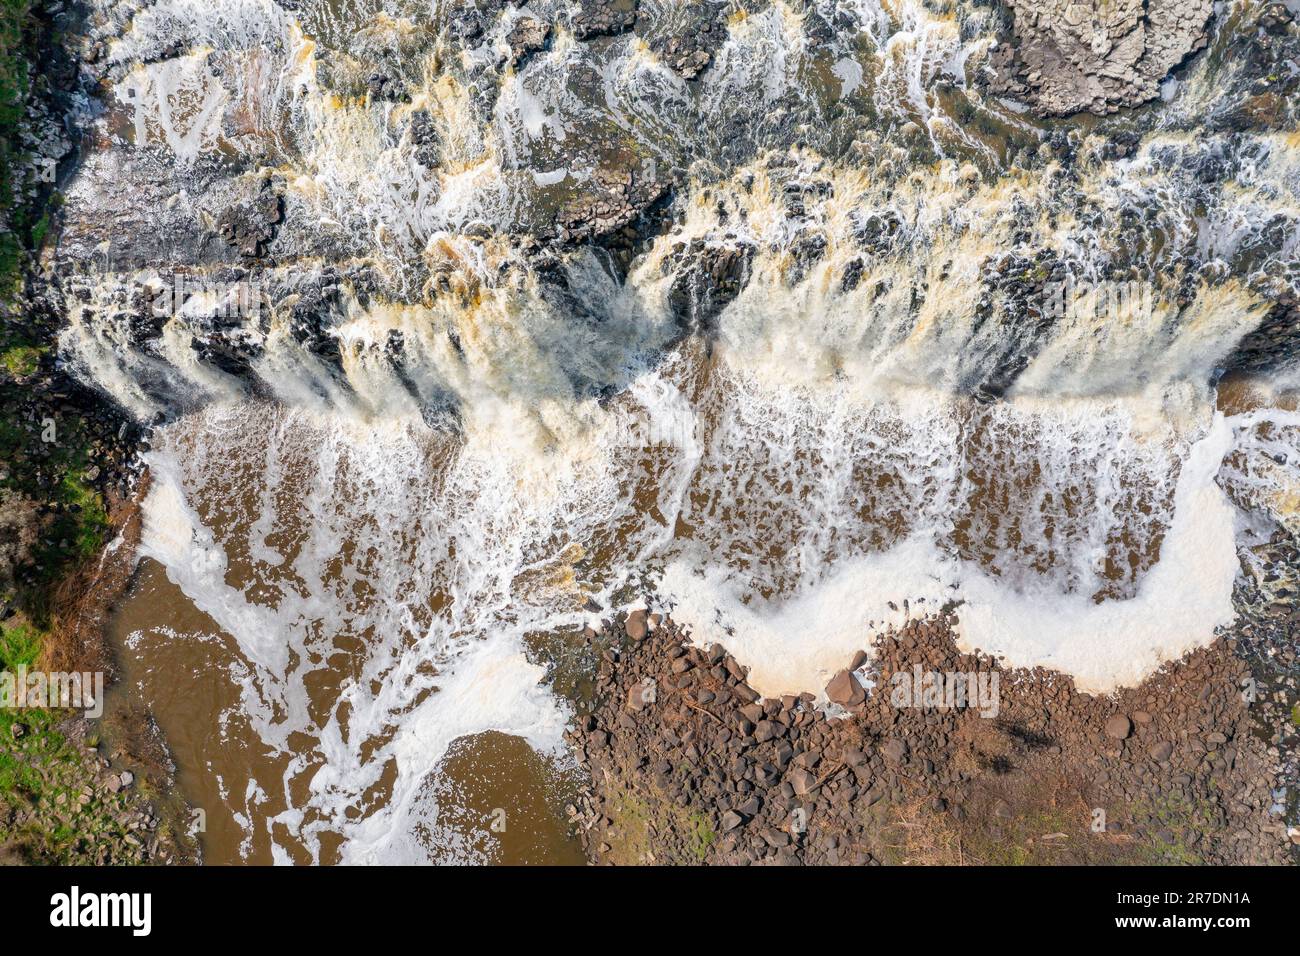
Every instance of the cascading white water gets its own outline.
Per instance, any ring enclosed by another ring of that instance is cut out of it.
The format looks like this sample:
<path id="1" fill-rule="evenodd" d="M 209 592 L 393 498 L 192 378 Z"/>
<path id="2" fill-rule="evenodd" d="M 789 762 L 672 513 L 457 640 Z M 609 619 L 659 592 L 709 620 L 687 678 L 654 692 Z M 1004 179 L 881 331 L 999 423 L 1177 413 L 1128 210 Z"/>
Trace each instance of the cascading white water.
<path id="1" fill-rule="evenodd" d="M 289 260 L 255 270 L 269 291 L 265 313 L 239 330 L 252 355 L 246 379 L 202 361 L 218 302 L 200 297 L 166 321 L 155 345 L 134 339 L 131 289 L 168 282 L 161 266 L 83 276 L 64 342 L 66 358 L 143 419 L 181 404 L 193 410 L 156 431 L 142 549 L 216 629 L 223 681 L 239 701 L 221 715 L 227 744 L 254 742 L 276 774 L 221 783 L 226 806 L 274 856 L 402 861 L 473 857 L 464 840 L 438 822 L 437 768 L 455 739 L 491 729 L 517 735 L 559 760 L 568 712 L 528 650 L 533 634 L 572 631 L 649 589 L 700 641 L 725 643 L 764 693 L 814 692 L 881 628 L 956 602 L 964 647 L 1066 672 L 1090 692 L 1132 684 L 1230 624 L 1237 544 L 1261 516 L 1294 528 L 1298 418 L 1277 403 L 1226 418 L 1213 407 L 1216 365 L 1259 324 L 1269 304 L 1240 278 L 1201 283 L 1177 302 L 1188 250 L 1232 264 L 1270 217 L 1289 219 L 1284 243 L 1255 268 L 1285 266 L 1300 244 L 1295 133 L 1254 134 L 1234 189 L 1207 195 L 1177 161 L 1201 146 L 1181 131 L 1151 133 L 1131 159 L 1104 162 L 1085 149 L 1076 169 L 978 171 L 996 156 L 949 115 L 938 82 L 965 89 L 970 65 L 992 41 L 985 13 L 938 14 L 922 3 L 816 3 L 824 14 L 851 13 L 860 29 L 820 50 L 800 25 L 808 4 L 774 2 L 732 17 L 710 70 L 692 87 L 658 61 L 642 37 L 618 37 L 596 54 L 562 30 L 522 68 L 506 70 L 489 109 L 464 72 L 486 63 L 518 11 L 510 10 L 476 52 L 452 54 L 425 32 L 424 13 L 400 4 L 306 4 L 296 16 L 265 0 L 226 5 L 164 0 L 136 18 L 112 50 L 123 113 L 145 132 L 119 150 L 157 148 L 167 169 L 189 168 L 222 150 L 272 167 L 285 184 L 286 230 L 307 237 Z M 699 161 L 674 204 L 676 219 L 618 282 L 593 252 L 566 256 L 562 298 L 504 234 L 526 214 L 544 219 L 604 161 L 594 142 L 672 168 Z M 1144 234 L 1153 307 L 1107 314 L 1073 312 L 1033 335 L 1014 305 L 982 302 L 991 261 L 1045 249 L 1100 283 L 1127 241 L 1112 224 L 1156 203 Z M 710 347 L 681 335 L 670 301 L 690 247 L 750 250 L 745 285 L 718 315 Z M 827 158 L 831 105 L 862 84 L 887 122 L 923 126 L 940 162 L 909 167 L 908 151 L 863 137 L 858 161 Z M 344 278 L 324 324 L 337 368 L 294 334 L 292 311 L 329 255 L 374 269 L 376 291 Z M 342 93 L 387 51 L 398 51 L 411 96 L 398 104 Z M 1024 362 L 999 402 L 970 397 L 1005 366 L 1008 353 Z M 415 114 L 433 116 L 439 153 L 435 169 L 419 158 Z M 729 166 L 728 118 L 758 131 L 750 155 Z M 801 145 L 774 145 L 781 110 L 795 110 Z M 864 222 L 891 220 L 888 242 L 864 246 Z M 160 624 L 137 641 L 195 641 Z M 805 263 L 793 251 L 811 235 L 822 252 Z M 982 102 L 986 114 L 1024 126 L 1006 106 Z M 179 36 L 195 48 L 181 58 L 162 55 Z M 250 380 L 274 403 L 248 398 Z M 647 1 L 656 24 L 671 12 Z"/>

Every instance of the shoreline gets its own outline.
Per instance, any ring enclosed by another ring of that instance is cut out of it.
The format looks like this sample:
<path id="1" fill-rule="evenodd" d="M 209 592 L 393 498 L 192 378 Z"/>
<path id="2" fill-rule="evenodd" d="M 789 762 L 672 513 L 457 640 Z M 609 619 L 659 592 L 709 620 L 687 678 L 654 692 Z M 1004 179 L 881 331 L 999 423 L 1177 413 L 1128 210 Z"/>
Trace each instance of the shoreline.
<path id="1" fill-rule="evenodd" d="M 22 2 L 13 9 L 21 41 L 6 53 L 4 70 L 28 75 L 25 93 L 10 106 L 20 110 L 12 142 L 3 143 L 6 183 L 29 184 L 12 205 L 0 203 L 0 218 L 17 244 L 8 250 L 0 298 L 0 410 L 8 424 L 0 444 L 0 529 L 12 538 L 0 554 L 0 668 L 102 675 L 104 688 L 112 688 L 118 668 L 104 626 L 134 577 L 140 496 L 149 483 L 136 454 L 147 442 L 147 432 L 101 393 L 73 378 L 58 356 L 58 337 L 67 315 L 61 293 L 49 270 L 61 231 L 63 188 L 75 175 L 82 156 L 66 119 L 76 107 L 78 57 L 66 44 L 79 33 L 80 12 Z M 17 708 L 0 713 L 0 863 L 124 864 L 197 860 L 197 849 L 185 834 L 186 811 L 177 798 L 167 749 L 147 711 L 131 704 L 91 719 L 73 709 Z"/>
<path id="2" fill-rule="evenodd" d="M 745 681 L 746 670 L 717 645 L 701 650 L 673 622 L 636 613 L 607 623 L 595 640 L 603 643 L 595 702 L 569 737 L 592 784 L 572 816 L 593 863 L 776 864 L 1295 863 L 1300 851 L 1270 807 L 1276 771 L 1237 687 L 1247 673 L 1231 638 L 1222 638 L 1166 667 L 1136 688 L 1101 697 L 1075 692 L 1071 678 L 1042 669 L 1005 669 L 985 656 L 960 654 L 953 641 L 951 616 L 916 620 L 879 638 L 874 658 L 860 665 L 875 689 L 860 693 L 841 671 L 829 691 L 847 705 L 833 718 L 808 695 L 764 700 Z M 898 707 L 888 698 L 891 679 L 916 667 L 932 673 L 997 673 L 1000 704 L 994 717 L 973 708 Z"/>
<path id="3" fill-rule="evenodd" d="M 148 710 L 120 682 L 115 650 L 108 643 L 107 622 L 135 578 L 141 518 L 140 503 L 149 484 L 146 474 L 132 497 L 117 501 L 109 516 L 116 535 L 95 560 L 73 569 L 61 582 L 51 612 L 53 626 L 43 635 L 37 664 L 48 673 L 102 673 L 105 698 L 98 701 L 101 713 L 93 718 L 75 710 L 24 709 L 11 712 L 6 736 L 12 739 L 9 757 L 18 765 L 18 784 L 0 801 L 0 864 L 195 864 L 201 859 L 198 845 L 190 831 L 191 813 L 176 784 L 176 769 L 160 729 Z M 72 828 L 69 839 L 47 843 L 45 837 L 64 828 Z M 37 789 L 24 782 L 23 769 L 41 781 Z"/>

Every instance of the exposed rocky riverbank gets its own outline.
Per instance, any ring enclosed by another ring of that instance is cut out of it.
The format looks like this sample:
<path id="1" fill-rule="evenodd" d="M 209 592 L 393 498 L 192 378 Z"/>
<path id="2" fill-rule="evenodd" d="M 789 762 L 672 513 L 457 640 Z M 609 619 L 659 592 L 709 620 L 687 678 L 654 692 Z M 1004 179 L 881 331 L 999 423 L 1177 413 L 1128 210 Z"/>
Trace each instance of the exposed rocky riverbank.
<path id="1" fill-rule="evenodd" d="M 595 863 L 852 864 L 937 863 L 1278 863 L 1297 860 L 1300 832 L 1289 833 L 1273 807 L 1279 768 L 1278 751 L 1259 735 L 1269 719 L 1242 698 L 1248 673 L 1232 640 L 1222 640 L 1165 669 L 1137 688 L 1104 698 L 1075 692 L 1071 679 L 1043 670 L 1017 671 L 955 649 L 951 616 L 914 621 L 880 639 L 869 663 L 864 652 L 828 685 L 829 708 L 809 694 L 764 700 L 745 683 L 745 669 L 719 646 L 696 648 L 672 622 L 639 612 L 608 624 L 595 639 L 603 647 L 594 706 L 571 737 L 593 787 L 572 814 Z M 980 696 L 965 707 L 919 706 L 895 695 L 895 688 L 920 672 L 997 675 L 996 707 Z"/>

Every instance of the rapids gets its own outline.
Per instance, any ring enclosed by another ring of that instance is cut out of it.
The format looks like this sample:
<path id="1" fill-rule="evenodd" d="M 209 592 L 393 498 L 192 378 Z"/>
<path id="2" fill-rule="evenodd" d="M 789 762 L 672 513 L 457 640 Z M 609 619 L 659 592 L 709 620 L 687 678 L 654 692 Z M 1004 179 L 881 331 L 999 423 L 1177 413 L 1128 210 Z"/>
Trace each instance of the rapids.
<path id="1" fill-rule="evenodd" d="M 817 692 L 876 631 L 951 603 L 966 648 L 1067 672 L 1090 693 L 1131 685 L 1233 624 L 1233 583 L 1249 547 L 1295 528 L 1300 425 L 1288 342 L 1256 362 L 1281 302 L 1300 296 L 1300 132 L 1293 126 L 1231 133 L 1211 123 L 1247 81 L 1226 51 L 1249 4 L 1224 5 L 1206 52 L 1182 67 L 1170 99 L 1103 121 L 1082 118 L 1050 129 L 980 79 L 1001 27 L 993 7 L 942 0 L 779 0 L 722 4 L 642 0 L 636 31 L 579 41 L 560 2 L 462 4 L 395 0 L 161 0 L 142 6 L 97 4 L 100 96 L 86 118 L 98 141 L 71 187 L 59 263 L 68 309 L 63 359 L 143 421 L 153 422 L 139 592 L 119 618 L 130 674 L 159 711 L 213 724 L 181 754 L 183 777 L 232 834 L 215 855 L 265 860 L 426 861 L 492 855 L 447 819 L 442 763 L 457 742 L 491 730 L 521 738 L 562 774 L 572 703 L 552 688 L 543 634 L 576 644 L 588 622 L 646 600 L 737 655 L 762 693 Z M 722 23 L 709 68 L 688 82 L 657 55 L 659 39 L 690 28 L 701 6 Z M 241 256 L 216 239 L 224 213 L 275 196 L 257 257 Z M 554 24 L 547 47 L 510 64 L 510 29 L 530 12 Z M 1248 409 L 1218 408 L 1223 375 L 1250 375 L 1256 395 Z M 568 243 L 556 224 L 591 209 L 599 242 Z M 124 188 L 157 198 L 115 220 L 108 211 Z M 161 313 L 160 292 L 189 290 Z"/>

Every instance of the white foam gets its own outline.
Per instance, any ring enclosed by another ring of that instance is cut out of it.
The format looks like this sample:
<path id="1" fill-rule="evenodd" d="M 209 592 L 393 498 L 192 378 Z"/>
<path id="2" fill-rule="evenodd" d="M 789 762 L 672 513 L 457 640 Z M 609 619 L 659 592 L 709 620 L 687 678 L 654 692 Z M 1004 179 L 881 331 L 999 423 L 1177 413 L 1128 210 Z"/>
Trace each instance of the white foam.
<path id="1" fill-rule="evenodd" d="M 857 650 L 869 650 L 873 621 L 879 625 L 900 624 L 907 618 L 901 602 L 914 600 L 918 613 L 927 606 L 937 610 L 949 592 L 943 578 L 955 569 L 924 538 L 913 538 L 885 553 L 838 562 L 823 582 L 797 595 L 776 601 L 752 600 L 746 604 L 730 571 L 713 563 L 701 572 L 691 560 L 678 560 L 667 566 L 661 584 L 661 595 L 670 604 L 675 622 L 689 627 L 694 643 L 704 646 L 717 641 L 749 669 L 748 683 L 756 690 L 768 697 L 807 691 L 819 695 L 832 675 L 847 666 Z"/>
<path id="2" fill-rule="evenodd" d="M 516 579 L 538 556 L 533 547 L 564 521 L 604 515 L 598 500 L 609 492 L 580 467 L 521 471 L 494 446 L 486 458 L 469 449 L 441 456 L 424 426 L 409 421 L 373 428 L 332 416 L 248 407 L 212 410 L 159 432 L 159 449 L 148 456 L 154 482 L 146 499 L 141 554 L 161 562 L 171 580 L 234 641 L 247 668 L 233 666 L 230 676 L 242 695 L 237 720 L 290 762 L 284 783 L 305 775 L 312 796 L 274 818 L 313 849 L 324 831 L 345 834 L 344 859 L 411 862 L 439 857 L 444 848 L 421 842 L 415 832 L 436 814 L 425 785 L 455 738 L 492 729 L 521 736 L 542 753 L 558 754 L 569 709 L 543 687 L 544 669 L 526 659 L 521 637 L 537 620 L 529 601 L 553 611 L 551 585 L 542 582 L 534 599 Z M 332 666 L 343 638 L 362 641 L 356 678 L 346 681 L 325 722 L 313 717 L 312 673 Z M 378 780 L 388 759 L 399 767 L 391 803 L 355 824 L 344 815 Z M 232 810 L 256 819 L 255 807 L 231 794 Z M 444 610 L 431 613 L 428 601 L 436 591 L 447 594 Z"/>
<path id="3" fill-rule="evenodd" d="M 1030 592 L 1018 594 L 983 574 L 970 575 L 960 589 L 967 602 L 959 611 L 962 648 L 1003 656 L 1015 667 L 1043 666 L 1071 674 L 1080 690 L 1099 693 L 1138 684 L 1160 666 L 1212 641 L 1218 628 L 1230 624 L 1235 616 L 1232 604 L 1233 582 L 1239 568 L 1234 542 L 1234 509 L 1214 480 L 1233 443 L 1233 431 L 1221 413 L 1216 413 L 1207 435 L 1193 446 L 1180 472 L 1174 503 L 1174 517 L 1162 545 L 1159 560 L 1140 583 L 1137 594 L 1128 600 L 1095 603 L 1080 595 L 1062 596 Z"/>
<path id="4" fill-rule="evenodd" d="M 768 696 L 807 691 L 820 694 L 829 678 L 870 642 L 873 627 L 901 624 L 908 617 L 902 602 L 909 599 L 913 617 L 938 608 L 946 601 L 958 601 L 960 648 L 1003 657 L 1011 667 L 1043 666 L 1073 675 L 1080 690 L 1101 693 L 1137 684 L 1163 664 L 1212 641 L 1218 628 L 1233 621 L 1232 585 L 1239 566 L 1234 547 L 1234 510 L 1213 479 L 1232 444 L 1233 432 L 1222 415 L 1216 415 L 1208 434 L 1193 446 L 1178 481 L 1173 516 L 1158 562 L 1143 579 L 1134 598 L 1095 602 L 1086 594 L 1060 592 L 1049 582 L 1031 582 L 1023 590 L 943 551 L 927 536 L 914 536 L 887 551 L 838 562 L 824 580 L 780 601 L 752 600 L 745 604 L 728 571 L 712 563 L 701 573 L 686 559 L 668 566 L 661 586 L 677 620 L 690 626 L 695 643 L 720 642 L 750 669 L 751 686 Z"/>

